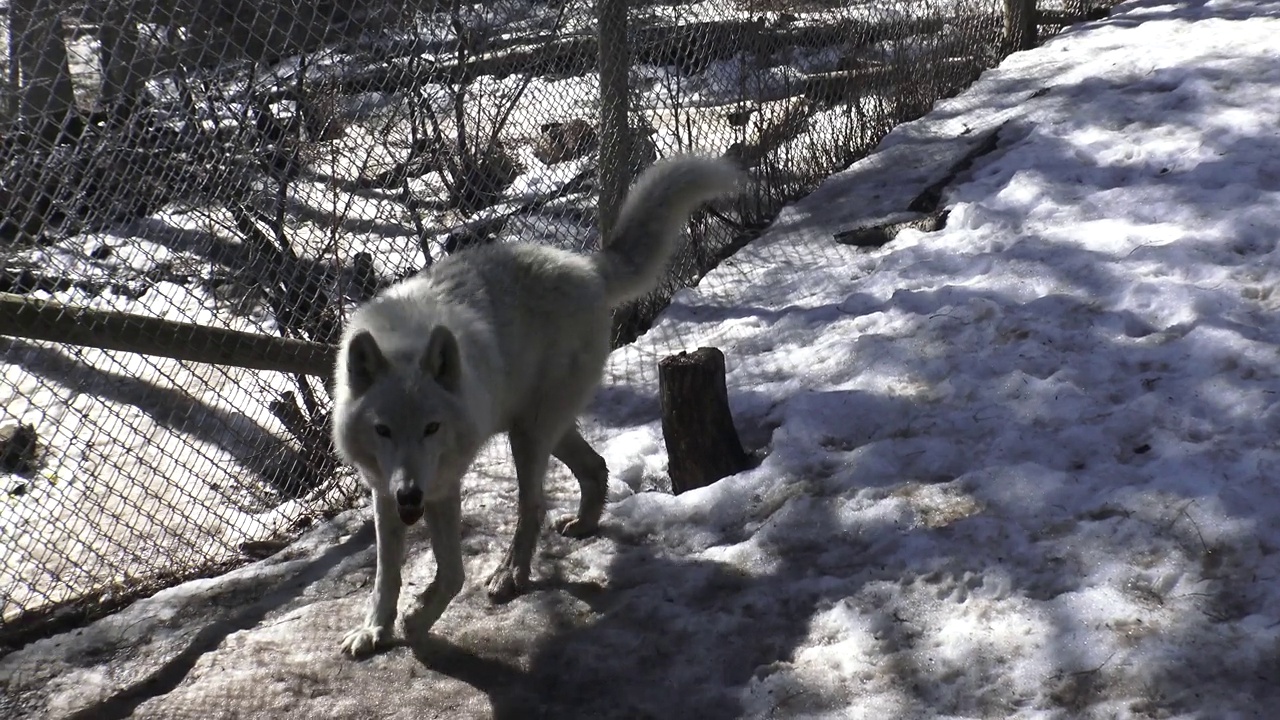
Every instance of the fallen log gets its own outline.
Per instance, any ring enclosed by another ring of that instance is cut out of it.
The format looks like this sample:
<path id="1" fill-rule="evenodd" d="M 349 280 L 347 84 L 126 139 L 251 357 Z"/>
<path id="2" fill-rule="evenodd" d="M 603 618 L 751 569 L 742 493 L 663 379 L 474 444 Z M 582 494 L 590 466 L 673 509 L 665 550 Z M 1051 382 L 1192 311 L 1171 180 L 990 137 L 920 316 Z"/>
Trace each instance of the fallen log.
<path id="1" fill-rule="evenodd" d="M 0 335 L 166 357 L 174 359 L 262 370 L 297 373 L 328 378 L 336 360 L 336 347 L 326 344 L 170 321 L 162 319 L 74 306 L 7 293 L 0 293 Z"/>
<path id="2" fill-rule="evenodd" d="M 881 21 L 847 20 L 819 26 L 770 26 L 750 18 L 671 25 L 638 26 L 631 30 L 629 47 L 632 63 L 676 67 L 687 73 L 700 71 L 713 61 L 729 59 L 741 53 L 767 57 L 783 49 L 800 48 L 853 47 L 943 30 L 943 18 L 909 19 L 894 18 Z M 518 73 L 541 75 L 581 75 L 596 72 L 598 62 L 597 39 L 594 35 L 573 35 L 550 39 L 545 36 L 492 51 L 476 53 L 461 62 L 451 61 L 423 65 L 418 58 L 414 73 L 409 71 L 410 58 L 398 58 L 383 66 L 349 74 L 324 85 L 323 90 L 351 96 L 366 92 L 406 92 L 429 84 L 469 82 L 481 76 L 503 77 Z M 281 88 L 274 99 L 287 99 L 294 89 Z"/>

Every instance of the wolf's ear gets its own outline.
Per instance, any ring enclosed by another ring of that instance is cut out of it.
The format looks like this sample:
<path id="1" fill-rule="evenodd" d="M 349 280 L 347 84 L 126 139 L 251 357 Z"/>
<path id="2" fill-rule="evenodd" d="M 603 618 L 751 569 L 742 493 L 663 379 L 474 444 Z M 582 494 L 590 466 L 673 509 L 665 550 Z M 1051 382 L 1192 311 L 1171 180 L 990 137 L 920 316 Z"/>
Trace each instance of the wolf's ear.
<path id="1" fill-rule="evenodd" d="M 388 368 L 388 362 L 371 333 L 367 331 L 360 331 L 352 337 L 346 349 L 347 357 L 347 380 L 353 393 L 358 396 L 364 394 Z"/>
<path id="2" fill-rule="evenodd" d="M 421 368 L 424 375 L 432 378 L 445 389 L 454 393 L 459 388 L 461 377 L 461 364 L 458 343 L 453 333 L 446 326 L 438 325 L 432 331 L 421 360 Z"/>

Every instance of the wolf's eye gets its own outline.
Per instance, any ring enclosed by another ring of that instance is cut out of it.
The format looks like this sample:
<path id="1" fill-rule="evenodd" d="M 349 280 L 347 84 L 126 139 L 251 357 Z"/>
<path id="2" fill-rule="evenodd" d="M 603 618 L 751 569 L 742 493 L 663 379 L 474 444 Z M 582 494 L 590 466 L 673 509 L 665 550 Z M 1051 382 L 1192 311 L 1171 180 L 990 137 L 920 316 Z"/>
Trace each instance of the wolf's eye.
<path id="1" fill-rule="evenodd" d="M 440 426 L 440 422 L 432 422 L 427 424 L 424 430 L 424 436 L 430 436 L 434 434 L 439 430 Z"/>
<path id="2" fill-rule="evenodd" d="M 389 426 L 384 424 L 375 424 L 374 429 L 376 434 L 381 437 L 387 438 L 391 438 L 391 430 Z"/>

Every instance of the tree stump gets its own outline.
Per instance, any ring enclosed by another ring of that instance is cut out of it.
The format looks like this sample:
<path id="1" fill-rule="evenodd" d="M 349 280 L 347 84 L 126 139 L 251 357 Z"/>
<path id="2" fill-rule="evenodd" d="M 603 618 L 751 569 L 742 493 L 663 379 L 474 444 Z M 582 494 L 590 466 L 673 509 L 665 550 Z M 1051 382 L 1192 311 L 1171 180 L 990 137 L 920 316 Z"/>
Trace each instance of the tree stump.
<path id="1" fill-rule="evenodd" d="M 718 348 L 703 347 L 692 353 L 683 352 L 663 359 L 659 364 L 659 376 L 663 433 L 669 457 L 669 473 L 674 494 L 707 485 L 748 468 L 751 460 L 743 448 L 733 423 L 727 400 L 725 357 Z"/>

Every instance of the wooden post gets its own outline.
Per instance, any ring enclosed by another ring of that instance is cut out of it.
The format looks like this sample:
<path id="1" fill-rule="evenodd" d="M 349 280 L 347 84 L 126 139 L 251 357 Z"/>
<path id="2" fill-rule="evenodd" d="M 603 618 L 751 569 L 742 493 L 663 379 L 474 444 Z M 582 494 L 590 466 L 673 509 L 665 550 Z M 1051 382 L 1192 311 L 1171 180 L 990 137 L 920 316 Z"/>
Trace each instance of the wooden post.
<path id="1" fill-rule="evenodd" d="M 751 460 L 743 448 L 733 423 L 727 400 L 725 357 L 718 348 L 703 347 L 692 353 L 683 352 L 663 359 L 659 364 L 659 377 L 662 412 L 662 427 L 669 458 L 669 473 L 674 494 L 711 484 L 722 478 L 748 469 Z"/>

